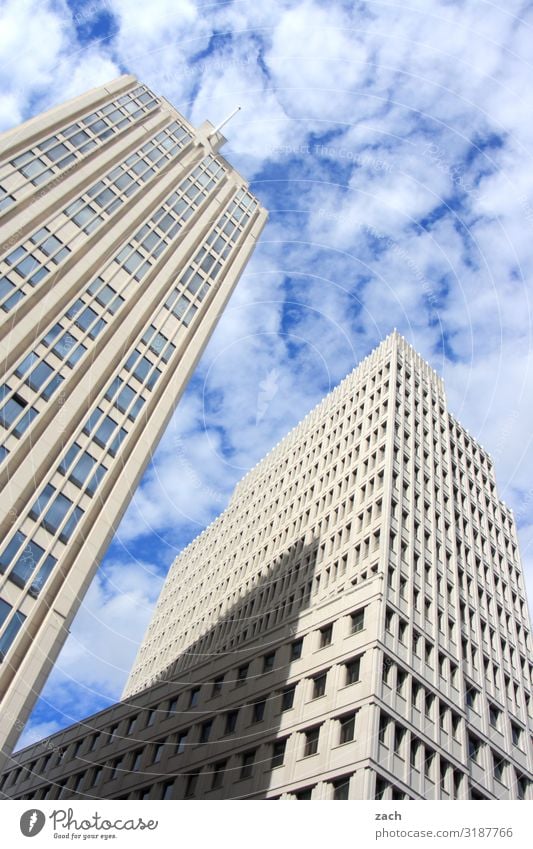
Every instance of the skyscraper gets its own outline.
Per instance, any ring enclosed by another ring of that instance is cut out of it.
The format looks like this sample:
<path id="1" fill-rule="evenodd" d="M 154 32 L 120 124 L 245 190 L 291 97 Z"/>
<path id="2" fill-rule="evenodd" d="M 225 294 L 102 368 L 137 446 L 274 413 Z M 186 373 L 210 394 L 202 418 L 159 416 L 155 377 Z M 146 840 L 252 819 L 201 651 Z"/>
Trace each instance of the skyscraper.
<path id="1" fill-rule="evenodd" d="M 0 398 L 1 449 L 0 587 L 0 749 L 9 753 L 66 637 L 74 615 L 188 379 L 213 330 L 264 225 L 266 214 L 236 171 L 217 153 L 225 138 L 207 121 L 196 130 L 167 101 L 126 75 L 36 117 L 0 137 L 0 206 L 2 227 L 0 301 L 3 316 L 0 341 L 4 372 Z"/>
<path id="2" fill-rule="evenodd" d="M 358 799 L 531 799 L 532 668 L 530 624 L 513 516 L 498 498 L 491 459 L 447 410 L 442 380 L 397 333 L 393 333 L 240 481 L 226 510 L 178 556 L 169 574 L 120 703 L 19 753 L 0 786 L 7 797 Z"/>

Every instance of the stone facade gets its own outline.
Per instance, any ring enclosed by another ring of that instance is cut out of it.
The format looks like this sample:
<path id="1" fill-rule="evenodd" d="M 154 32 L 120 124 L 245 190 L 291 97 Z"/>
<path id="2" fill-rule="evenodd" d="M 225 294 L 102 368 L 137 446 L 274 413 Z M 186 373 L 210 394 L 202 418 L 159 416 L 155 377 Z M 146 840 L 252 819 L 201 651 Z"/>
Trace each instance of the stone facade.
<path id="1" fill-rule="evenodd" d="M 532 672 L 530 623 L 512 513 L 498 498 L 491 458 L 448 412 L 442 380 L 395 331 L 238 483 L 227 509 L 180 554 L 172 566 L 120 703 L 17 754 L 0 787 L 7 798 L 410 799 L 531 799 Z"/>

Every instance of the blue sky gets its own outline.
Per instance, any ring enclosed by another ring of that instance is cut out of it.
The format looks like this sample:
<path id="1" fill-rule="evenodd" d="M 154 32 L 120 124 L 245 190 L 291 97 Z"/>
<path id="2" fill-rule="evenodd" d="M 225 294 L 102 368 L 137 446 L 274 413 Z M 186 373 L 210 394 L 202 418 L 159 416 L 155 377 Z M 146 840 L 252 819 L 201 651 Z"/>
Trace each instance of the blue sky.
<path id="1" fill-rule="evenodd" d="M 407 4 L 298 0 L 198 3 L 187 0 L 72 0 L 5 0 L 0 6 L 0 129 L 5 129 L 67 98 L 128 71 L 135 74 L 198 125 L 207 118 L 217 124 L 239 104 L 244 108 L 225 129 L 228 140 L 223 152 L 247 178 L 271 214 L 260 243 L 206 351 L 79 612 L 70 636 L 22 738 L 26 744 L 117 700 L 165 575 L 174 555 L 225 506 L 235 482 L 395 326 L 445 378 L 450 409 L 493 456 L 501 495 L 516 511 L 529 585 L 533 583 L 532 327 L 530 301 L 533 266 L 533 125 L 531 121 L 533 3 L 475 0 L 412 0 Z"/>

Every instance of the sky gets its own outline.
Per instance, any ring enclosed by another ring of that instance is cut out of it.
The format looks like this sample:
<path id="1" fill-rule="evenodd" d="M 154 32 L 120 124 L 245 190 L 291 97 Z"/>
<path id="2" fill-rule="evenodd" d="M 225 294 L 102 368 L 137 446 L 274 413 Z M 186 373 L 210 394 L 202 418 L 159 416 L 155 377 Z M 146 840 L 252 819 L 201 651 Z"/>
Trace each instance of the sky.
<path id="1" fill-rule="evenodd" d="M 514 0 L 423 0 L 355 2 L 308 0 L 266 0 L 195 3 L 185 0 L 0 0 L 0 131 L 127 71 L 167 98 L 193 123 L 220 122 L 239 104 L 243 109 L 223 130 L 228 140 L 222 151 L 269 210 L 269 222 L 138 489 L 80 609 L 70 635 L 19 743 L 25 746 L 118 700 L 166 573 L 175 555 L 225 507 L 235 483 L 395 326 L 445 379 L 449 409 L 494 458 L 500 496 L 515 510 L 530 599 L 533 595 L 533 372 L 531 296 L 533 273 L 533 124 L 531 120 L 533 3 Z"/>

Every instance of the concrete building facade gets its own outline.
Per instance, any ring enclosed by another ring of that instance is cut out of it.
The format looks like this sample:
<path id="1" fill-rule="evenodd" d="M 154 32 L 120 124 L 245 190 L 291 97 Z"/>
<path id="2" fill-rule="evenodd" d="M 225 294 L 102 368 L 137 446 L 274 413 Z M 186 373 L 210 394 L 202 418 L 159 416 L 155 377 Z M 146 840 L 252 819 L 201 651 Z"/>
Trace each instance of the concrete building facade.
<path id="1" fill-rule="evenodd" d="M 238 483 L 227 509 L 180 554 L 172 566 L 120 703 L 17 754 L 0 785 L 5 798 L 237 799 L 532 799 L 531 626 L 512 513 L 498 498 L 491 459 L 447 410 L 442 380 L 395 331 Z"/>
<path id="2" fill-rule="evenodd" d="M 264 226 L 266 214 L 240 175 L 218 152 L 225 139 L 208 121 L 196 130 L 167 102 L 130 76 L 124 76 L 40 115 L 0 136 L 0 222 L 2 227 L 0 297 L 0 348 L 4 369 L 0 400 L 0 492 L 0 750 L 8 756 L 63 643 L 74 615 L 162 433 Z"/>

